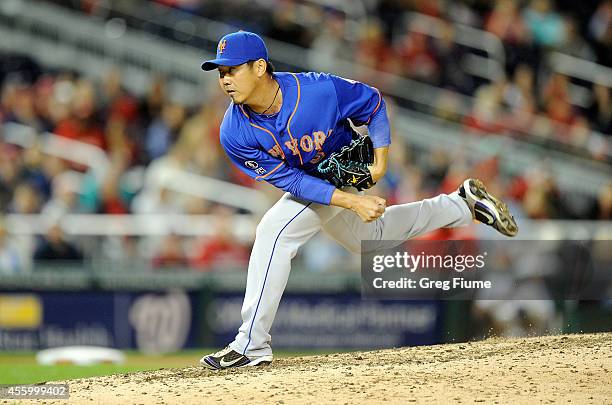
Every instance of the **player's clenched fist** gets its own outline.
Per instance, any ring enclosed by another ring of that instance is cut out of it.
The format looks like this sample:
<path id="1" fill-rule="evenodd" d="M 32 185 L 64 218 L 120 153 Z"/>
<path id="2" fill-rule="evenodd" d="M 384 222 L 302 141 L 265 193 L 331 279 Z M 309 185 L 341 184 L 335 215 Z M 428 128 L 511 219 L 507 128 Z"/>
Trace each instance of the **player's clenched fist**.
<path id="1" fill-rule="evenodd" d="M 331 205 L 333 205 L 349 209 L 356 213 L 364 222 L 370 222 L 375 220 L 381 216 L 385 212 L 386 206 L 386 200 L 377 196 L 365 195 L 357 195 L 336 189 L 333 194 L 331 200 Z"/>
<path id="2" fill-rule="evenodd" d="M 359 196 L 352 208 L 353 211 L 358 214 L 361 219 L 365 222 L 370 222 L 375 220 L 381 216 L 385 212 L 386 206 L 386 200 L 382 198 L 375 196 Z"/>

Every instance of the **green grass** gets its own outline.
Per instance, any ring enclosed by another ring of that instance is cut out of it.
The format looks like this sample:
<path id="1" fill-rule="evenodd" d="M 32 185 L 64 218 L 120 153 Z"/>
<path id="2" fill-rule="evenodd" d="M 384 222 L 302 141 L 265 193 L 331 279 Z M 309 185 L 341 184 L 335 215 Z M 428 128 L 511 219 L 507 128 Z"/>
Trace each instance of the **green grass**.
<path id="1" fill-rule="evenodd" d="M 49 366 L 29 365 L 16 365 L 8 367 L 0 366 L 0 383 L 7 384 L 25 384 L 40 383 L 50 381 L 68 380 L 72 379 L 106 375 L 153 369 L 156 368 L 120 365 L 105 365 L 80 366 L 70 365 Z"/>
<path id="2" fill-rule="evenodd" d="M 149 370 L 155 370 L 163 368 L 176 368 L 192 366 L 196 366 L 201 356 L 214 351 L 214 349 L 198 349 L 196 350 L 188 350 L 171 354 L 155 356 L 144 355 L 133 351 L 126 351 L 126 360 L 124 364 L 118 365 L 106 364 L 87 366 L 79 366 L 66 364 L 50 366 L 44 366 L 36 363 L 35 354 L 30 352 L 8 353 L 0 352 L 0 384 L 29 384 L 89 377 Z M 275 357 L 288 357 L 339 352 L 332 350 L 323 350 L 318 352 L 308 351 L 297 352 L 293 351 L 275 351 Z"/>
<path id="3" fill-rule="evenodd" d="M 48 366 L 36 364 L 35 353 L 0 353 L 0 383 L 7 384 L 25 384 L 64 380 L 129 372 L 167 368 L 193 366 L 199 361 L 198 353 L 189 351 L 169 355 L 157 356 L 147 356 L 130 352 L 126 353 L 126 360 L 124 364 L 117 365 L 111 364 L 105 364 L 86 366 L 80 366 L 68 364 Z"/>

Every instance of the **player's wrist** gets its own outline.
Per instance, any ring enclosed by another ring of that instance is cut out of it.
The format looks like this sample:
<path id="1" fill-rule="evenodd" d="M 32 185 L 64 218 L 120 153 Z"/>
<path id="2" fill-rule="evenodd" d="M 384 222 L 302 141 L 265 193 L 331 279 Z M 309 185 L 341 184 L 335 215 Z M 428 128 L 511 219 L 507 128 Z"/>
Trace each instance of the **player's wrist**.
<path id="1" fill-rule="evenodd" d="M 347 209 L 354 210 L 357 206 L 359 202 L 359 198 L 361 198 L 361 196 L 345 192 L 337 188 L 332 195 L 331 202 L 330 200 L 330 205 L 338 206 Z"/>
<path id="2" fill-rule="evenodd" d="M 384 176 L 386 171 L 386 167 L 380 167 L 379 165 L 373 164 L 375 165 L 369 166 L 370 173 L 374 182 L 378 182 L 378 180 Z"/>
<path id="3" fill-rule="evenodd" d="M 371 173 L 372 179 L 376 182 L 386 174 L 388 158 L 388 153 L 389 149 L 387 145 L 386 147 L 382 147 L 374 149 L 374 162 L 369 168 Z"/>

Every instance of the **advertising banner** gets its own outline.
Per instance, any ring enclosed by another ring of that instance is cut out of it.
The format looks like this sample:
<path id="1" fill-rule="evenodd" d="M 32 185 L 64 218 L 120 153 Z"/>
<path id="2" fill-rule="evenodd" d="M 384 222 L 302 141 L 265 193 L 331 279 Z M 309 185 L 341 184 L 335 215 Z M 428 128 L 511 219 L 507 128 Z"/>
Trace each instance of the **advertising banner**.
<path id="1" fill-rule="evenodd" d="M 283 297 L 271 331 L 274 348 L 293 349 L 330 348 L 359 349 L 370 349 L 412 345 L 438 344 L 441 340 L 442 317 L 440 304 L 432 301 L 412 301 L 408 302 L 388 301 L 363 301 L 358 293 L 322 294 L 295 294 L 287 293 Z M 214 296 L 206 312 L 207 329 L 213 331 L 214 346 L 222 347 L 233 340 L 241 323 L 240 312 L 243 298 L 242 294 L 221 293 Z"/>
<path id="2" fill-rule="evenodd" d="M 0 350 L 17 351 L 28 351 L 54 347 L 77 345 L 88 345 L 140 350 L 151 353 L 162 353 L 175 351 L 195 345 L 197 331 L 195 325 L 197 294 L 178 290 L 160 293 L 102 292 L 82 292 L 0 293 Z"/>
<path id="3" fill-rule="evenodd" d="M 165 292 L 76 292 L 0 293 L 0 351 L 29 351 L 62 346 L 87 345 L 139 350 L 146 353 L 167 353 L 189 348 L 207 346 L 222 347 L 232 341 L 241 323 L 242 292 L 210 292 L 206 294 L 174 290 Z M 442 307 L 440 303 L 429 301 L 363 301 L 358 292 L 321 294 L 313 293 L 287 293 L 283 298 L 271 332 L 275 348 L 292 349 L 354 349 L 363 348 L 368 349 L 440 343 L 442 334 Z"/>

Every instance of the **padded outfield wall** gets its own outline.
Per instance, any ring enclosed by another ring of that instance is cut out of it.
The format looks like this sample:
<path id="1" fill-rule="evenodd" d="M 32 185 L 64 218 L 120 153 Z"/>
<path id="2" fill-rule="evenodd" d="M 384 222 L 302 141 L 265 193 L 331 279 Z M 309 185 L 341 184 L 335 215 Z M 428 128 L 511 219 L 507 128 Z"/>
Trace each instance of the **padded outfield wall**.
<path id="1" fill-rule="evenodd" d="M 95 345 L 160 353 L 198 347 L 221 347 L 232 340 L 240 323 L 240 311 L 246 273 L 203 274 L 186 272 L 125 274 L 93 273 L 56 270 L 0 277 L 0 351 L 28 351 L 67 345 Z M 316 275 L 296 272 L 291 277 L 279 309 L 272 332 L 274 347 L 281 349 L 368 349 L 431 344 L 468 340 L 473 337 L 474 322 L 469 301 L 381 301 L 361 299 L 359 275 L 354 273 Z M 599 331 L 611 329 L 609 307 L 596 303 L 558 303 L 563 321 L 563 331 Z"/>

